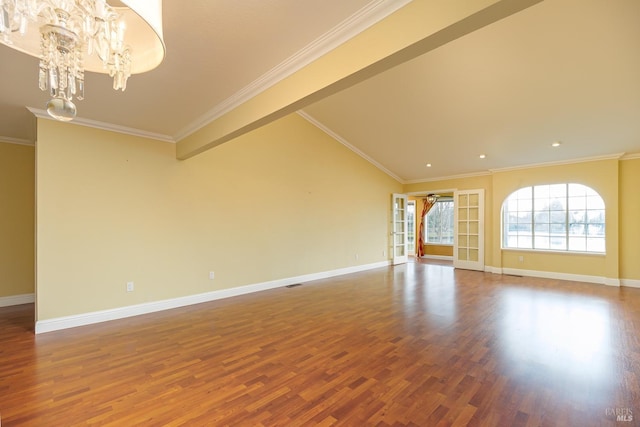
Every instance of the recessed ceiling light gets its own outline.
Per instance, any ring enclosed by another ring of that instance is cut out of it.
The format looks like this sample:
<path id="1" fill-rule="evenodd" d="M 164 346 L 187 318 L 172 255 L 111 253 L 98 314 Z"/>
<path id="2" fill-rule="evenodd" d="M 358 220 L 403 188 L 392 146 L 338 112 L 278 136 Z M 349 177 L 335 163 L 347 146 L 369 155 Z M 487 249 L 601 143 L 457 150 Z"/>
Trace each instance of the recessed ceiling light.
<path id="1" fill-rule="evenodd" d="M 431 163 L 427 163 L 426 166 L 428 168 L 432 167 L 432 164 Z"/>
<path id="2" fill-rule="evenodd" d="M 482 154 L 480 155 L 479 156 L 480 159 L 485 159 L 486 157 L 486 155 L 484 154 Z"/>
<path id="3" fill-rule="evenodd" d="M 560 141 L 555 141 L 557 142 L 554 142 L 550 145 L 553 147 L 558 147 L 562 144 L 561 143 Z"/>

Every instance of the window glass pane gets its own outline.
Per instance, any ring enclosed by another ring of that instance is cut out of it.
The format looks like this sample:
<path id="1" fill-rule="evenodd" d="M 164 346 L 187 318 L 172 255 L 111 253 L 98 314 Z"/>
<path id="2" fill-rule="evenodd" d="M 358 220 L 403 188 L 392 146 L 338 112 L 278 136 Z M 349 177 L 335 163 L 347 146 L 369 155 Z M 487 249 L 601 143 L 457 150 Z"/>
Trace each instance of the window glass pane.
<path id="1" fill-rule="evenodd" d="M 578 184 L 572 183 L 568 185 L 568 190 L 570 198 L 571 197 L 580 197 L 584 198 L 587 194 L 587 191 L 589 188 L 581 184 Z"/>
<path id="2" fill-rule="evenodd" d="M 565 184 L 553 184 L 555 185 L 550 185 L 549 188 L 550 198 L 555 199 L 566 199 L 567 185 Z"/>
<path id="3" fill-rule="evenodd" d="M 517 241 L 517 248 L 529 249 L 532 248 L 532 241 L 531 236 L 529 236 L 519 235 Z"/>
<path id="4" fill-rule="evenodd" d="M 599 196 L 598 195 L 594 196 L 590 196 L 586 198 L 587 209 L 595 209 L 604 210 L 604 207 L 605 208 L 603 199 Z"/>
<path id="5" fill-rule="evenodd" d="M 535 215 L 534 219 L 535 223 L 549 223 L 550 221 L 550 214 L 548 210 L 546 211 L 536 212 Z"/>
<path id="6" fill-rule="evenodd" d="M 569 197 L 569 201 L 568 208 L 570 210 L 584 210 L 586 207 L 586 198 L 584 197 Z"/>
<path id="7" fill-rule="evenodd" d="M 577 210 L 579 211 L 570 211 L 569 214 L 569 222 L 572 223 L 582 223 L 586 222 L 586 211 L 582 210 Z"/>
<path id="8" fill-rule="evenodd" d="M 576 251 L 586 251 L 586 239 L 583 237 L 570 237 L 569 240 L 569 250 Z"/>
<path id="9" fill-rule="evenodd" d="M 529 212 L 520 212 L 517 218 L 517 223 L 522 224 L 531 224 L 532 222 L 532 215 L 531 211 L 527 211 Z"/>
<path id="10" fill-rule="evenodd" d="M 516 225 L 518 226 L 517 231 L 521 234 L 527 234 L 531 235 L 532 233 L 532 224 L 530 223 L 524 223 Z"/>
<path id="11" fill-rule="evenodd" d="M 512 223 L 511 225 L 510 223 L 506 231 L 511 234 L 516 233 L 519 231 L 519 227 L 517 223 Z"/>
<path id="12" fill-rule="evenodd" d="M 532 201 L 531 199 L 525 200 L 524 199 L 520 199 L 519 201 L 518 199 L 518 211 L 521 212 L 526 212 L 526 211 L 530 212 L 532 209 Z"/>
<path id="13" fill-rule="evenodd" d="M 549 186 L 547 185 L 541 185 L 534 187 L 534 198 L 537 199 L 548 199 L 550 196 Z"/>
<path id="14" fill-rule="evenodd" d="M 550 240 L 550 249 L 557 250 L 565 250 L 567 245 L 567 241 L 565 237 L 551 237 Z"/>
<path id="15" fill-rule="evenodd" d="M 537 249 L 550 249 L 550 239 L 548 235 L 540 235 L 536 234 L 535 237 L 535 246 L 533 246 Z"/>
<path id="16" fill-rule="evenodd" d="M 591 210 L 587 211 L 587 222 L 591 223 L 595 222 L 600 223 L 604 223 L 604 210 Z"/>
<path id="17" fill-rule="evenodd" d="M 541 234 L 548 235 L 550 231 L 550 225 L 547 223 L 536 223 L 534 227 L 535 233 L 537 235 Z"/>
<path id="18" fill-rule="evenodd" d="M 560 237 L 562 236 L 566 236 L 567 228 L 567 227 L 566 223 L 551 223 L 550 226 L 550 234 L 556 236 Z"/>
<path id="19" fill-rule="evenodd" d="M 525 187 L 518 190 L 514 193 L 511 195 L 516 199 L 529 199 L 529 201 L 532 197 L 532 187 Z"/>
<path id="20" fill-rule="evenodd" d="M 553 223 L 560 223 L 564 224 L 566 221 L 566 216 L 565 211 L 551 211 L 550 214 L 550 222 Z"/>
<path id="21" fill-rule="evenodd" d="M 509 213 L 508 216 L 508 221 L 510 224 L 514 224 L 518 223 L 518 217 L 517 213 Z"/>
<path id="22" fill-rule="evenodd" d="M 583 187 L 585 191 L 585 195 L 589 197 L 591 196 L 595 196 L 601 199 L 600 194 L 599 196 L 598 192 L 591 188 L 586 186 L 581 186 Z"/>
<path id="23" fill-rule="evenodd" d="M 584 236 L 586 232 L 586 228 L 585 224 L 581 223 L 573 223 L 569 225 L 569 235 L 572 236 Z"/>
<path id="24" fill-rule="evenodd" d="M 585 250 L 592 252 L 605 252 L 605 239 L 603 238 L 595 238 L 589 237 L 586 239 L 587 245 L 587 249 Z"/>
<path id="25" fill-rule="evenodd" d="M 554 211 L 566 211 L 567 200 L 564 198 L 554 198 L 553 200 L 552 198 L 549 204 L 549 210 Z"/>
<path id="26" fill-rule="evenodd" d="M 589 224 L 587 229 L 587 233 L 589 237 L 595 236 L 598 237 L 604 237 L 605 235 L 605 225 L 603 224 Z"/>

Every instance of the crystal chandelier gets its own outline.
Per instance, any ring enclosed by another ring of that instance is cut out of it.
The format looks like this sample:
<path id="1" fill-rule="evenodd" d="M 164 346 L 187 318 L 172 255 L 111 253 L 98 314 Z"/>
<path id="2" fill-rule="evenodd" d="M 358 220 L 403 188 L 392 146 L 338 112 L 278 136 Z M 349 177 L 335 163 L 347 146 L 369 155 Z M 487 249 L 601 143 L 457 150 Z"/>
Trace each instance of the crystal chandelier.
<path id="1" fill-rule="evenodd" d="M 110 1 L 108 5 L 106 0 L 0 0 L 0 42 L 14 49 L 39 58 L 39 86 L 41 90 L 50 92 L 51 100 L 46 104 L 48 113 L 54 118 L 64 121 L 72 120 L 76 114 L 76 107 L 72 101 L 74 97 L 80 101 L 84 98 L 84 71 L 107 73 L 113 78 L 113 89 L 125 91 L 129 75 L 151 70 L 162 62 L 165 52 L 162 30 L 162 0 L 132 0 Z"/>

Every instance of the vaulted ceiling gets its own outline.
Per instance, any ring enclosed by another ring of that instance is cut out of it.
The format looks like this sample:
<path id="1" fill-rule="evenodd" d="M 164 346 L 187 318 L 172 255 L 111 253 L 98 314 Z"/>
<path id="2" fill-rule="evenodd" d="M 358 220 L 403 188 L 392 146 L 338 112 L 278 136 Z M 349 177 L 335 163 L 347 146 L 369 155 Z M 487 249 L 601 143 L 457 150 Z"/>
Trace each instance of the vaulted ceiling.
<path id="1" fill-rule="evenodd" d="M 640 153 L 640 3 L 636 0 L 544 0 L 304 107 L 300 114 L 402 182 L 409 182 L 462 175 L 533 164 Z M 131 76 L 126 93 L 112 91 L 108 76 L 88 74 L 86 99 L 77 103 L 81 120 L 99 122 L 136 130 L 166 140 L 177 140 L 228 109 L 254 96 L 295 63 L 361 31 L 409 2 L 388 0 L 245 0 L 190 1 L 164 0 L 164 24 L 167 57 L 161 66 L 149 73 Z M 29 107 L 42 108 L 48 97 L 37 89 L 37 60 L 0 45 L 0 139 L 22 143 L 31 138 Z"/>

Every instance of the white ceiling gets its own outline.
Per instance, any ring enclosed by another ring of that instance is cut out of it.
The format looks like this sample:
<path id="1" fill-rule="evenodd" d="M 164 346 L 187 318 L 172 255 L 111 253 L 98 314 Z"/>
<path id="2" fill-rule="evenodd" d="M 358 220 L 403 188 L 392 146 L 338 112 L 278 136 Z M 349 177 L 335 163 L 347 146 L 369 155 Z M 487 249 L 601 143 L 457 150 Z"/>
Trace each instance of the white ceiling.
<path id="1" fill-rule="evenodd" d="M 640 153 L 640 0 L 547 0 L 307 107 L 302 114 L 403 182 L 479 173 L 492 169 L 626 153 Z M 108 76 L 88 74 L 86 99 L 77 103 L 80 117 L 176 138 L 247 94 L 277 67 L 343 23 L 360 23 L 381 17 L 367 12 L 401 2 L 390 0 L 242 0 L 192 0 L 188 2 L 164 0 L 164 26 L 167 57 L 158 70 L 131 77 L 126 93 L 113 92 Z M 23 106 L 42 108 L 48 97 L 37 89 L 37 60 L 0 45 L 0 134 L 10 141 L 28 139 L 29 112 Z M 550 148 L 553 141 L 563 142 L 559 148 Z"/>
<path id="2" fill-rule="evenodd" d="M 477 173 L 492 169 L 640 151 L 640 0 L 546 0 L 538 4 L 306 108 L 305 112 L 404 181 Z M 555 140 L 563 143 L 558 149 L 550 146 Z"/>

